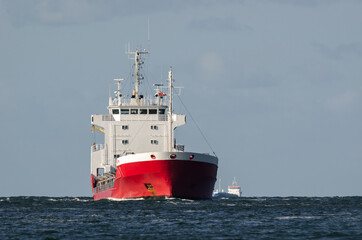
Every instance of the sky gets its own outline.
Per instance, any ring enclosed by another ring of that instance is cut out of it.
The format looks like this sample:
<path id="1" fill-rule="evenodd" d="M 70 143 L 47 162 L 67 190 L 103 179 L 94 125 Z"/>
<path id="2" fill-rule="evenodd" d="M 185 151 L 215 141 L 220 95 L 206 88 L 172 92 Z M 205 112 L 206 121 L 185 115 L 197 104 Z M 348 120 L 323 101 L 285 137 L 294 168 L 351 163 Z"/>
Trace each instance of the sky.
<path id="1" fill-rule="evenodd" d="M 95 138 L 91 133 L 90 114 L 107 113 L 109 91 L 114 89 L 113 79 L 123 77 L 130 81 L 130 68 L 132 63 L 125 54 L 125 46 L 130 45 L 132 50 L 146 48 L 150 53 L 146 58 L 145 73 L 146 77 L 141 87 L 145 93 L 152 93 L 149 86 L 166 79 L 168 68 L 172 66 L 176 85 L 184 87 L 180 97 L 187 110 L 175 98 L 175 111 L 181 113 L 190 112 L 213 149 L 208 147 L 189 115 L 187 125 L 176 129 L 177 143 L 185 144 L 188 151 L 205 152 L 215 151 L 219 159 L 218 177 L 224 190 L 235 177 L 245 196 L 362 196 L 362 0 L 271 0 L 195 1 L 157 0 L 153 1 L 39 0 L 0 0 L 0 116 L 1 122 L 0 147 L 1 153 L 0 196 L 91 196 L 90 171 L 90 147 Z"/>

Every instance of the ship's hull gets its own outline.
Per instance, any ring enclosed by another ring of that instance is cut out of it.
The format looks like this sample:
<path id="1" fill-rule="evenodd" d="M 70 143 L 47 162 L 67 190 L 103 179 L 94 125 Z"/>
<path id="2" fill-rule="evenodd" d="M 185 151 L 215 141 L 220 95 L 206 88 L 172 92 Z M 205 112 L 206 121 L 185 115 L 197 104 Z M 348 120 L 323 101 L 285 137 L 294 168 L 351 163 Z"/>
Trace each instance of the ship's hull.
<path id="1" fill-rule="evenodd" d="M 180 153 L 160 152 L 156 153 L 147 153 L 130 155 L 117 159 L 117 169 L 114 181 L 114 187 L 106 190 L 100 191 L 93 189 L 93 195 L 95 200 L 107 198 L 113 198 L 117 199 L 128 198 L 152 197 L 156 198 L 163 197 L 171 197 L 191 199 L 211 199 L 217 174 L 217 158 L 210 155 L 184 152 Z M 170 158 L 173 153 L 175 158 Z"/>
<path id="2" fill-rule="evenodd" d="M 212 196 L 215 197 L 240 197 L 236 194 L 233 194 L 225 192 L 218 192 L 220 193 L 216 193 Z"/>

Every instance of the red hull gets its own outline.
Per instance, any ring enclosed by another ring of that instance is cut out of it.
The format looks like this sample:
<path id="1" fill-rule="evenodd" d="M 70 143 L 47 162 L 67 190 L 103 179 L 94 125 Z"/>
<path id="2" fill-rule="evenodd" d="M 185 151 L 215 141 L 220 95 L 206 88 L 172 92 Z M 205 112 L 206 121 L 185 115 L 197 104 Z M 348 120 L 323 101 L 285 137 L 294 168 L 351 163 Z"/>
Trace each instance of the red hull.
<path id="1" fill-rule="evenodd" d="M 162 196 L 192 199 L 211 199 L 217 172 L 217 165 L 211 163 L 186 160 L 151 160 L 149 161 L 144 161 L 127 163 L 118 165 L 114 184 L 114 188 L 93 194 L 95 200 L 99 200 L 105 198 L 127 198 L 150 197 L 158 197 Z"/>

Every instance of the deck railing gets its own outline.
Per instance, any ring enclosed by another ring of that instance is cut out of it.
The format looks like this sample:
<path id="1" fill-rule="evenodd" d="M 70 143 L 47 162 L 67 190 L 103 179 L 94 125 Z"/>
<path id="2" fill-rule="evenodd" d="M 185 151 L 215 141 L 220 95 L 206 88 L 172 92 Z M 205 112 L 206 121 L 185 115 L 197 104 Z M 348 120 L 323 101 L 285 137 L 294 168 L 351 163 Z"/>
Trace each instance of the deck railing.
<path id="1" fill-rule="evenodd" d="M 91 147 L 92 152 L 94 152 L 104 149 L 105 145 L 106 144 L 96 144 L 94 143 Z"/>
<path id="2" fill-rule="evenodd" d="M 114 182 L 115 178 L 113 177 L 111 177 L 102 181 L 99 181 L 96 186 L 96 187 L 93 188 L 93 192 L 94 194 L 107 190 L 114 188 Z"/>
<path id="3" fill-rule="evenodd" d="M 107 115 L 102 115 L 102 121 L 114 121 L 114 119 L 112 115 L 110 114 L 105 114 Z"/>

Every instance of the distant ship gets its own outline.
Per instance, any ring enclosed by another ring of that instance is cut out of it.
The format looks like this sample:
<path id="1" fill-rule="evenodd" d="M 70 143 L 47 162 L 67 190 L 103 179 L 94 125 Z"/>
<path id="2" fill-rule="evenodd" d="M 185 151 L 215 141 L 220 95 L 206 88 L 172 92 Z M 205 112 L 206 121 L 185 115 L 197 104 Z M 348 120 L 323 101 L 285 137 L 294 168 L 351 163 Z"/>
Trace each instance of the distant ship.
<path id="1" fill-rule="evenodd" d="M 220 179 L 219 182 L 219 189 L 217 190 L 213 193 L 213 197 L 241 197 L 241 193 L 242 194 L 240 186 L 237 185 L 237 184 L 235 176 L 234 179 L 232 183 L 232 186 L 228 186 L 228 191 L 226 192 L 220 191 Z"/>
<path id="2" fill-rule="evenodd" d="M 92 132 L 96 130 L 104 134 L 103 143 L 94 143 L 91 147 L 91 183 L 94 200 L 120 198 L 172 197 L 190 199 L 210 199 L 215 185 L 218 166 L 218 157 L 205 153 L 187 152 L 184 145 L 175 144 L 174 129 L 186 123 L 186 115 L 174 114 L 172 106 L 173 84 L 174 80 L 171 67 L 168 74 L 168 87 L 161 84 L 154 84 L 156 93 L 152 96 L 144 96 L 140 93 L 139 86 L 140 82 L 143 78 L 141 69 L 144 62 L 143 55 L 148 54 L 145 50 L 137 51 L 128 53 L 134 55 L 134 88 L 127 99 L 122 94 L 121 79 L 116 79 L 118 86 L 114 98 L 109 97 L 108 114 L 95 114 L 91 115 Z M 162 90 L 168 88 L 168 93 Z"/>

